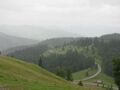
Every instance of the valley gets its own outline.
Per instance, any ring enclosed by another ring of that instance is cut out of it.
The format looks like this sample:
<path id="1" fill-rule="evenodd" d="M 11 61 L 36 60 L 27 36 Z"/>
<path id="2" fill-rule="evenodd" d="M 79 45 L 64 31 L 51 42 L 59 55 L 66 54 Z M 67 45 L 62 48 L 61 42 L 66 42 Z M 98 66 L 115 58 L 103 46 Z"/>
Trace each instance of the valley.
<path id="1" fill-rule="evenodd" d="M 19 85 L 28 89 L 33 90 L 47 90 L 49 87 L 49 90 L 68 90 L 69 87 L 69 90 L 87 90 L 92 87 L 92 90 L 101 90 L 107 88 L 111 85 L 112 85 L 113 89 L 117 90 L 117 87 L 111 74 L 111 69 L 106 67 L 108 65 L 111 65 L 111 60 L 112 56 L 116 56 L 119 55 L 119 49 L 120 51 L 119 45 L 120 40 L 117 38 L 116 40 L 116 37 L 120 37 L 120 35 L 116 34 L 110 34 L 112 35 L 108 35 L 97 38 L 88 38 L 84 37 L 80 38 L 56 38 L 43 41 L 37 44 L 36 44 L 29 46 L 22 46 L 13 48 L 9 48 L 8 51 L 6 50 L 7 53 L 4 53 L 5 56 L 1 56 L 0 58 L 1 62 L 1 85 L 6 86 L 15 86 Z M 104 83 L 105 87 L 103 89 L 102 86 L 104 84 L 100 84 L 100 86 L 97 86 L 97 81 Z M 78 83 L 82 81 L 84 86 L 78 86 Z M 104 50 L 109 51 L 109 52 L 104 53 Z M 2 64 L 6 64 L 4 68 Z M 107 60 L 105 55 L 110 55 L 108 56 L 107 56 Z M 19 71 L 21 72 L 17 72 L 17 68 Z M 63 86 L 63 83 L 65 83 L 65 86 Z M 44 85 L 39 87 L 38 85 Z M 108 63 L 106 66 L 105 63 Z M 10 76 L 10 79 L 7 77 Z M 113 55 L 113 51 L 114 49 L 114 53 Z M 30 77 L 28 77 L 29 75 L 30 73 Z M 33 87 L 29 86 L 33 85 Z M 44 75 L 49 75 L 47 76 Z M 47 84 L 48 86 L 45 85 Z"/>
<path id="2" fill-rule="evenodd" d="M 120 0 L 0 0 L 0 90 L 120 90 Z"/>

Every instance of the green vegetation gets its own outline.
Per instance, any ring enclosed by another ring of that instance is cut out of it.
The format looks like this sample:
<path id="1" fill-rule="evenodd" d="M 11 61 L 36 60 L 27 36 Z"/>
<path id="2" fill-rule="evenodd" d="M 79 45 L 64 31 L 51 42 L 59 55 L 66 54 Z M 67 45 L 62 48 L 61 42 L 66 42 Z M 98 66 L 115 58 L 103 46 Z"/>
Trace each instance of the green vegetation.
<path id="1" fill-rule="evenodd" d="M 0 56 L 0 86 L 18 86 L 26 88 L 24 89 L 27 90 L 88 90 L 86 89 L 85 88 L 70 84 L 70 83 L 56 76 L 51 73 L 50 73 L 36 65 L 32 64 L 17 60 L 13 58 L 4 56 Z"/>
<path id="2" fill-rule="evenodd" d="M 71 40 L 71 39 L 65 40 L 66 41 L 65 43 L 63 38 L 59 42 L 59 39 L 56 39 L 48 40 L 37 45 L 32 47 L 29 47 L 23 50 L 17 51 L 13 53 L 9 54 L 10 55 L 23 60 L 37 64 L 40 66 L 42 66 L 48 70 L 55 73 L 58 67 L 63 68 L 70 70 L 69 73 L 71 72 L 75 74 L 73 74 L 73 79 L 76 80 L 78 80 L 84 78 L 84 77 L 93 75 L 96 71 L 96 69 L 93 69 L 93 67 L 95 67 L 95 62 L 98 63 L 102 66 L 102 73 L 100 74 L 96 77 L 87 81 L 88 82 L 95 82 L 100 80 L 107 84 L 114 84 L 114 81 L 112 77 L 112 66 L 113 68 L 112 62 L 112 58 L 120 56 L 120 35 L 118 34 L 115 34 L 111 35 L 105 35 L 101 37 L 97 38 L 76 38 Z M 65 70 L 59 70 L 57 71 L 57 75 L 58 75 L 65 78 L 66 80 L 66 75 L 67 75 Z M 61 86 L 64 84 L 57 84 Z M 92 68 L 92 69 L 86 69 L 88 68 Z M 40 81 L 37 83 L 40 84 Z M 83 70 L 84 71 L 82 71 L 79 70 Z M 59 79 L 58 82 L 60 82 Z M 47 82 L 45 81 L 44 81 L 45 83 Z M 39 74 L 38 71 L 37 73 Z M 37 79 L 39 80 L 38 77 Z M 43 82 L 42 84 L 44 84 Z M 74 73 L 75 72 L 77 73 Z M 71 75 L 70 76 L 71 78 Z M 57 78 L 58 80 L 58 77 Z"/>
<path id="3" fill-rule="evenodd" d="M 93 83 L 97 81 L 98 80 L 102 81 L 107 84 L 115 84 L 113 78 L 103 73 L 100 73 L 99 75 L 92 79 L 86 81 L 84 82 L 89 82 Z M 88 77 L 88 71 L 91 73 L 93 74 L 97 71 L 95 70 L 89 71 L 91 69 L 87 69 L 82 71 L 74 73 L 73 74 L 73 78 L 74 80 L 78 80 L 82 79 L 86 77 Z"/>
<path id="4" fill-rule="evenodd" d="M 98 80 L 100 80 L 107 84 L 114 84 L 114 82 L 113 78 L 103 73 L 100 73 L 99 75 L 94 78 L 89 80 L 89 82 L 94 82 Z"/>
<path id="5" fill-rule="evenodd" d="M 40 57 L 38 64 L 40 67 L 43 67 L 42 57 Z"/>
<path id="6" fill-rule="evenodd" d="M 106 88 L 102 88 L 95 86 L 93 86 L 89 85 L 85 87 L 89 88 L 89 90 L 106 90 Z"/>
<path id="7" fill-rule="evenodd" d="M 65 49 L 61 52 L 67 51 L 65 52 L 67 53 L 61 54 L 59 54 L 55 52 L 56 53 L 51 53 L 51 54 L 47 56 L 43 56 L 43 60 L 42 58 L 44 66 L 47 70 L 54 72 L 56 69 L 56 68 L 60 67 L 65 68 L 71 70 L 71 72 L 75 72 L 81 70 L 94 66 L 95 65 L 94 61 L 95 62 L 93 58 L 89 56 L 87 56 L 82 53 L 78 52 L 79 48 L 78 50 L 74 48 L 72 48 L 68 50 Z M 58 52 L 60 53 L 60 51 L 56 51 Z M 67 46 L 66 48 L 68 48 Z"/>
<path id="8" fill-rule="evenodd" d="M 70 81 L 74 80 L 72 79 L 72 75 L 71 70 L 64 68 L 59 67 L 55 70 L 55 74 L 69 81 Z"/>
<path id="9" fill-rule="evenodd" d="M 73 74 L 73 79 L 75 80 L 79 80 L 86 77 L 87 75 L 87 73 L 88 69 L 74 73 Z"/>
<path id="10" fill-rule="evenodd" d="M 113 61 L 113 72 L 115 80 L 115 83 L 118 85 L 119 89 L 120 90 L 120 58 L 114 58 Z"/>
<path id="11" fill-rule="evenodd" d="M 86 69 L 92 66 L 94 64 L 92 63 L 91 65 L 90 58 L 93 63 L 95 61 L 101 65 L 104 73 L 110 76 L 112 76 L 112 58 L 120 56 L 120 34 L 111 34 L 109 35 L 105 35 L 101 37 L 87 38 L 78 38 L 70 39 L 72 38 L 67 39 L 61 38 L 63 39 L 52 39 L 41 42 L 42 43 L 35 46 L 26 48 L 26 49 L 14 52 L 15 53 L 10 53 L 9 55 L 13 56 L 22 60 L 23 60 L 37 64 L 39 63 L 39 59 L 42 54 L 45 58 L 46 59 L 42 58 L 43 66 L 45 66 L 47 70 L 51 71 L 53 72 L 54 70 L 53 69 L 57 67 L 55 66 L 64 66 L 69 69 L 73 71 L 71 72 L 76 72 L 81 70 Z M 74 59 L 74 55 L 68 57 L 68 52 L 72 52 L 76 53 L 76 52 L 83 57 L 84 55 L 84 61 L 83 58 L 79 58 L 79 60 L 75 58 Z M 89 66 L 85 65 L 83 66 L 82 67 L 83 63 L 85 63 L 89 64 Z M 89 58 L 89 59 L 85 59 L 88 58 Z"/>
<path id="12" fill-rule="evenodd" d="M 75 73 L 73 73 L 73 78 L 74 80 L 78 80 L 82 79 L 86 77 L 88 77 L 96 73 L 97 70 L 93 68 L 88 68 L 90 69 L 86 69 Z"/>

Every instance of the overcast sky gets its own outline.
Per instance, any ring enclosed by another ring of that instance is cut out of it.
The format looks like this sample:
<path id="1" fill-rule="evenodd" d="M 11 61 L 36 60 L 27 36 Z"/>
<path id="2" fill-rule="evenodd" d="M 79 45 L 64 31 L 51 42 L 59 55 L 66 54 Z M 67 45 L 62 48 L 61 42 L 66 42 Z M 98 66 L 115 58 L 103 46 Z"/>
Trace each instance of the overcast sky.
<path id="1" fill-rule="evenodd" d="M 28 25 L 47 26 L 53 26 L 65 28 L 65 30 L 79 34 L 87 36 L 94 36 L 103 34 L 108 33 L 120 33 L 120 0 L 0 0 L 0 25 Z"/>

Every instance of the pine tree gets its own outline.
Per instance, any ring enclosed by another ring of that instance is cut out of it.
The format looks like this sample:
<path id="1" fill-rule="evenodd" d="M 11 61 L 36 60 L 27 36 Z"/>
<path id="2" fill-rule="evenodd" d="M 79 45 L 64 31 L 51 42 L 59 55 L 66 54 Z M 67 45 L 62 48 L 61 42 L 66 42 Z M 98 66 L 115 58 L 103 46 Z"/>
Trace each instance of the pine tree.
<path id="1" fill-rule="evenodd" d="M 115 80 L 115 82 L 118 86 L 119 90 L 120 90 L 120 58 L 114 58 L 113 61 L 113 73 Z"/>
<path id="2" fill-rule="evenodd" d="M 57 75 L 65 79 L 66 79 L 66 72 L 64 68 L 62 67 L 57 67 L 56 72 L 55 70 L 56 75 Z"/>
<path id="3" fill-rule="evenodd" d="M 70 70 L 68 69 L 66 69 L 66 76 L 67 80 L 72 81 L 73 79 L 72 78 L 72 74 Z"/>
<path id="4" fill-rule="evenodd" d="M 40 58 L 38 64 L 40 67 L 43 67 L 42 57 L 40 55 Z"/>

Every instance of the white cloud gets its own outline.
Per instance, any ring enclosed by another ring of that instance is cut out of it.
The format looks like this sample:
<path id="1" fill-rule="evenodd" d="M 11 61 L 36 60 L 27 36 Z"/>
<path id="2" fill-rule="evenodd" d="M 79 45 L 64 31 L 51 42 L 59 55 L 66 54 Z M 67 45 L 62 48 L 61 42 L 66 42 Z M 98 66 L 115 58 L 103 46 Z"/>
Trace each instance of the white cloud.
<path id="1" fill-rule="evenodd" d="M 97 26 L 120 26 L 120 0 L 1 0 L 0 3 L 0 24 L 9 24 L 9 25 L 13 24 L 18 24 L 37 25 L 41 25 L 39 26 L 46 25 L 65 26 Z"/>

